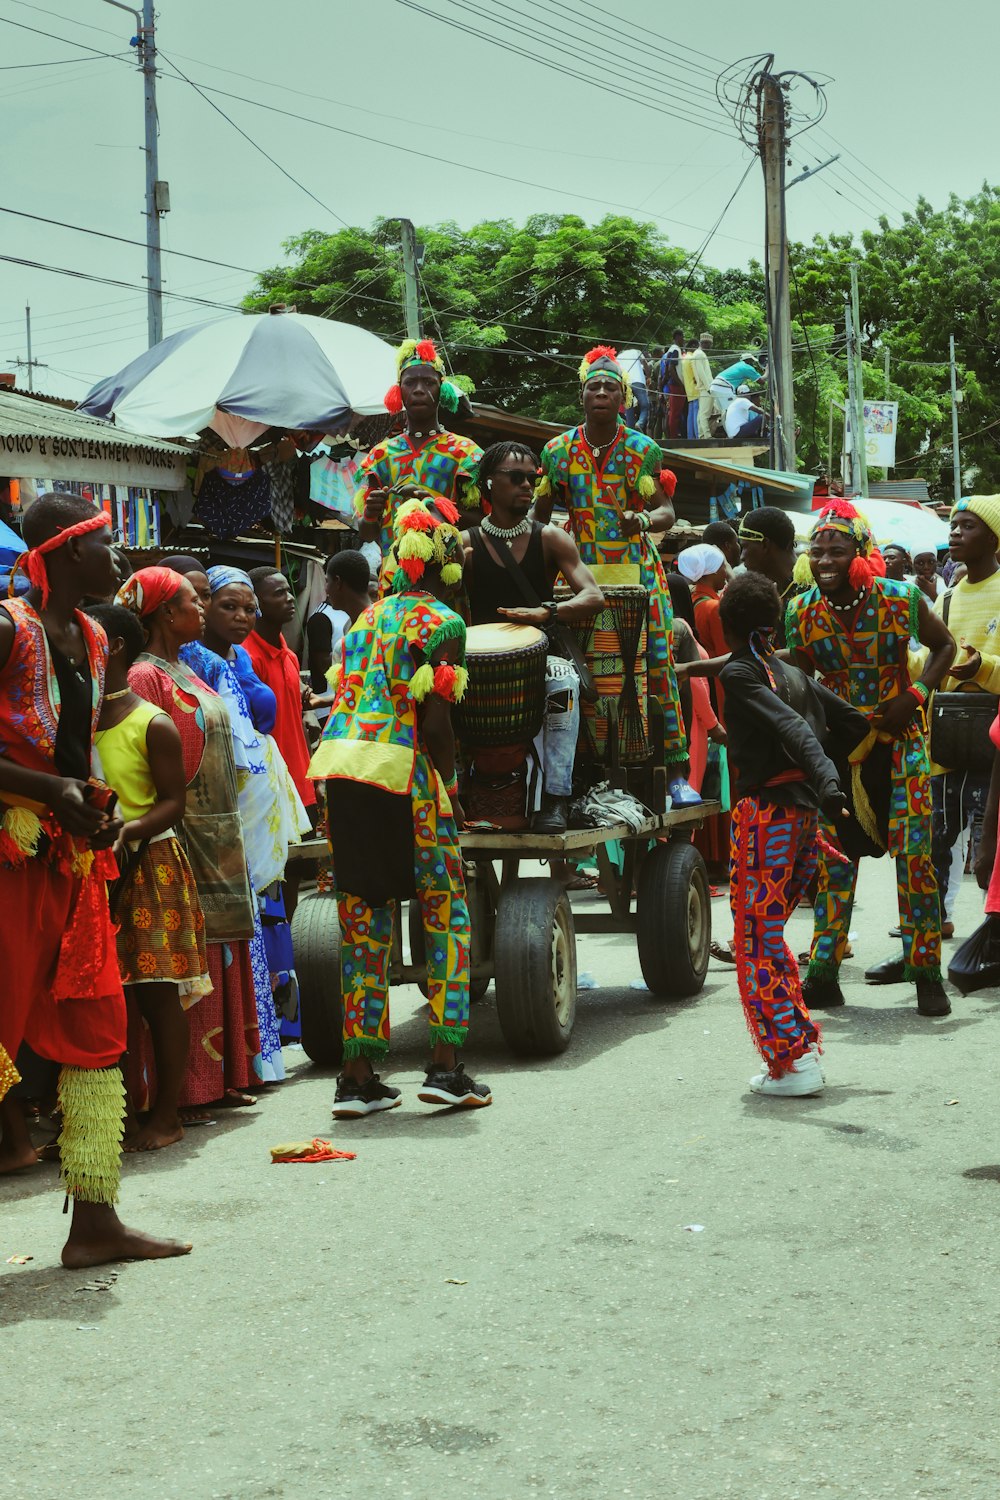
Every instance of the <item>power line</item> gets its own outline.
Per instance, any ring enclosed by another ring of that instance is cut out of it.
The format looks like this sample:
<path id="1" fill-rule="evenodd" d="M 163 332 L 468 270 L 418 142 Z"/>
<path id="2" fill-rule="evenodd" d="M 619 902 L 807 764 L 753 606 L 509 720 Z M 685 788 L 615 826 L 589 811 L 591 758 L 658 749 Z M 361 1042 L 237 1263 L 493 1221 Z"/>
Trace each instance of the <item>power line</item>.
<path id="1" fill-rule="evenodd" d="M 77 19 L 33 3 L 29 0 L 8 0 L 8 3 L 16 4 L 33 12 L 49 15 L 68 23 L 106 35 L 118 37 L 120 32 Z"/>
<path id="2" fill-rule="evenodd" d="M 44 31 L 6 17 L 0 17 L 0 21 L 4 23 L 25 31 L 73 46 L 99 57 L 121 59 L 122 53 L 112 53 L 94 48 L 70 38 Z"/>
<path id="3" fill-rule="evenodd" d="M 412 11 L 421 13 L 446 26 L 474 36 L 504 50 L 523 57 L 544 67 L 548 72 L 557 72 L 591 85 L 606 84 L 606 82 L 562 65 L 551 57 L 541 58 L 525 49 L 503 41 L 489 33 L 481 31 L 463 22 L 440 15 L 413 0 L 395 0 Z M 662 106 L 642 97 L 640 92 L 631 102 L 658 113 L 668 115 L 673 119 L 684 118 L 675 107 Z M 726 131 L 697 120 L 690 120 L 701 128 L 726 136 Z M 641 81 L 630 76 L 627 81 L 641 89 Z M 456 4 L 461 4 L 464 0 L 451 0 Z"/>
<path id="4" fill-rule="evenodd" d="M 25 258 L 0 253 L 0 262 L 16 265 L 24 268 L 55 273 L 90 282 L 123 288 L 132 292 L 147 292 L 145 287 L 118 279 L 49 264 Z M 196 297 L 163 289 L 163 296 L 229 312 L 237 312 L 241 310 L 238 306 Z"/>

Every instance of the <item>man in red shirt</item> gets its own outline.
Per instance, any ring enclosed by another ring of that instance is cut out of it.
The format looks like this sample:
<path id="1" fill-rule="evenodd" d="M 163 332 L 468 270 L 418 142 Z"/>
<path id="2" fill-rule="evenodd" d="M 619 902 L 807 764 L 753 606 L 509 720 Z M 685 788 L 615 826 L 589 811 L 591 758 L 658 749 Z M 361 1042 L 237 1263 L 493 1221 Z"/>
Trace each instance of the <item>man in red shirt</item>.
<path id="1" fill-rule="evenodd" d="M 298 658 L 283 639 L 282 626 L 295 617 L 295 601 L 287 580 L 281 572 L 269 567 L 260 567 L 250 571 L 260 611 L 256 627 L 243 643 L 258 677 L 274 692 L 277 702 L 276 719 L 272 733 L 304 805 L 311 810 L 317 805 L 314 785 L 307 777 L 309 754 L 302 722 L 302 690 Z"/>

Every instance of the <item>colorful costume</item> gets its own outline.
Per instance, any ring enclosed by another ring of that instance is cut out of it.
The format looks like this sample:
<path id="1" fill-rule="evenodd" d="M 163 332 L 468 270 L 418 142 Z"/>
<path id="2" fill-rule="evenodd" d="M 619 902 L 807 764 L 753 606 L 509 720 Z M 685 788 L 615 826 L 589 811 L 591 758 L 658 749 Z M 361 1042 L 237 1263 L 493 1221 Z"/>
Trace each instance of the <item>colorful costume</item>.
<path id="1" fill-rule="evenodd" d="M 388 965 L 396 898 L 410 896 L 419 901 L 425 936 L 431 1041 L 462 1045 L 468 1029 L 470 924 L 458 838 L 449 793 L 431 760 L 421 734 L 419 706 L 432 692 L 452 703 L 465 692 L 464 625 L 460 617 L 429 594 L 411 588 L 407 578 L 422 574 L 427 549 L 440 549 L 444 532 L 459 558 L 462 546 L 454 526 L 439 526 L 418 500 L 399 509 L 393 555 L 397 591 L 367 609 L 344 636 L 344 661 L 329 720 L 310 766 L 310 776 L 327 781 L 327 794 L 341 928 L 341 971 L 345 1058 L 384 1056 L 389 1044 Z M 436 556 L 447 584 L 462 568 Z M 443 647 L 459 664 L 441 660 Z"/>
<path id="2" fill-rule="evenodd" d="M 470 439 L 440 429 L 424 434 L 401 433 L 376 445 L 361 463 L 362 481 L 353 501 L 359 520 L 363 515 L 369 489 L 382 489 L 390 492 L 379 538 L 383 558 L 387 557 L 392 543 L 394 518 L 405 497 L 398 493 L 403 486 L 418 485 L 465 508 L 476 509 L 480 499 L 475 477 L 483 451 Z M 444 377 L 445 366 L 431 340 L 407 340 L 397 352 L 397 370 L 400 377 L 405 369 L 425 365 Z M 442 377 L 440 404 L 448 411 L 456 411 L 461 393 L 457 387 Z M 398 383 L 385 396 L 386 409 L 397 414 L 402 408 L 402 395 Z"/>
<path id="3" fill-rule="evenodd" d="M 113 1204 L 118 1196 L 124 1095 L 118 1063 L 126 1045 L 126 1012 L 105 885 L 118 871 L 111 851 L 91 851 L 86 842 L 67 833 L 45 807 L 5 792 L 0 800 L 0 902 L 5 928 L 3 993 L 0 1002 L 0 1098 L 19 1078 L 13 1061 L 23 1040 L 45 1059 L 61 1063 L 59 1094 L 63 1115 L 60 1153 L 65 1192 L 84 1201 Z M 107 640 L 103 630 L 85 615 L 75 614 L 86 648 L 86 667 L 77 668 L 51 648 L 40 616 L 27 599 L 9 599 L 2 606 L 15 626 L 14 643 L 0 674 L 0 752 L 10 763 L 50 775 L 89 779 L 92 742 L 103 695 Z M 64 531 L 28 555 L 27 572 L 34 585 L 49 594 L 43 555 L 75 534 L 108 525 L 103 514 Z"/>
<path id="4" fill-rule="evenodd" d="M 821 683 L 870 719 L 879 707 L 911 686 L 908 658 L 909 640 L 918 633 L 919 590 L 909 584 L 869 575 L 868 589 L 852 622 L 831 608 L 816 586 L 790 600 L 786 617 L 787 644 L 811 666 Z M 892 745 L 888 851 L 895 857 L 898 904 L 907 979 L 940 979 L 941 926 L 937 885 L 931 857 L 931 794 L 926 737 L 918 713 Z M 809 978 L 835 979 L 846 947 L 858 871 L 857 864 L 842 854 L 833 828 L 826 824 L 822 832 L 832 851 L 821 855 Z M 854 524 L 823 513 L 814 530 L 839 529 L 859 541 Z"/>
<path id="5" fill-rule="evenodd" d="M 664 568 L 646 530 L 628 538 L 622 530 L 621 511 L 646 511 L 646 502 L 655 492 L 655 482 L 663 463 L 662 452 L 652 439 L 620 424 L 615 439 L 597 457 L 587 441 L 583 425 L 572 429 L 547 442 L 541 456 L 543 475 L 535 494 L 539 497 L 553 496 L 565 505 L 582 560 L 594 570 L 599 583 L 634 582 L 649 594 L 647 649 L 648 687 L 650 696 L 659 699 L 664 715 L 665 763 L 685 762 L 688 754 L 671 648 L 673 613 Z M 623 384 L 624 397 L 628 400 L 627 381 L 615 360 L 600 358 L 587 364 L 587 374 L 613 373 Z"/>

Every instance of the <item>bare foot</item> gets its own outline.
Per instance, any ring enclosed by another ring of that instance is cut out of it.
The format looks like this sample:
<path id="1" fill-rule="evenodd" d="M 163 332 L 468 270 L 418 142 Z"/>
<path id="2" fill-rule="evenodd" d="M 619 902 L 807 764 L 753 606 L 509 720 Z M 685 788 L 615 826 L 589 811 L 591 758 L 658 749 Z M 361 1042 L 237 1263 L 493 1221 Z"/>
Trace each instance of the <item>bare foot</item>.
<path id="1" fill-rule="evenodd" d="M 161 1149 L 178 1142 L 184 1137 L 184 1129 L 179 1119 L 175 1117 L 173 1121 L 160 1122 L 151 1117 L 132 1134 L 127 1137 L 124 1144 L 125 1151 L 131 1153 Z"/>
<path id="2" fill-rule="evenodd" d="M 86 1203 L 79 1200 L 74 1203 L 73 1222 L 69 1237 L 62 1251 L 62 1264 L 69 1269 L 79 1269 L 119 1260 L 145 1260 L 167 1258 L 188 1254 L 192 1248 L 191 1243 L 151 1236 L 123 1225 L 114 1209 L 107 1205 Z"/>
<path id="3" fill-rule="evenodd" d="M 257 1097 L 235 1089 L 227 1089 L 224 1097 L 216 1103 L 216 1107 L 223 1108 L 250 1107 L 258 1103 Z"/>
<path id="4" fill-rule="evenodd" d="M 182 1108 L 179 1112 L 179 1118 L 182 1125 L 206 1125 L 215 1123 L 215 1109 L 202 1107 L 203 1108 L 193 1107 L 189 1108 Z"/>
<path id="5" fill-rule="evenodd" d="M 39 1165 L 40 1158 L 35 1147 L 29 1141 L 25 1144 L 19 1143 L 11 1143 L 9 1147 L 5 1143 L 0 1145 L 0 1175 L 5 1175 L 25 1170 Z"/>

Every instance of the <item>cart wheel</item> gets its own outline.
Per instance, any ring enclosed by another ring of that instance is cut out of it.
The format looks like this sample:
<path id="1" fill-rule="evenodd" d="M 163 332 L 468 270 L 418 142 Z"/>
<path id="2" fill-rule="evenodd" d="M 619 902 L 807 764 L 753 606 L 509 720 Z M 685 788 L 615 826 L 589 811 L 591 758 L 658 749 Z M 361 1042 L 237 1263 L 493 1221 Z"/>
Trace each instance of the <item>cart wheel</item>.
<path id="1" fill-rule="evenodd" d="M 694 995 L 702 989 L 708 966 L 711 935 L 711 908 L 707 870 L 700 852 L 690 843 L 674 840 L 653 849 L 642 862 L 637 890 L 637 935 L 639 962 L 645 982 L 653 993 L 678 997 Z"/>
<path id="2" fill-rule="evenodd" d="M 572 910 L 562 883 L 550 878 L 521 879 L 502 891 L 498 905 L 495 950 L 495 974 L 497 1013 L 505 1039 L 514 1053 L 530 1056 L 545 1056 L 562 1052 L 568 1045 L 575 1019 L 577 984 L 576 941 Z"/>
<path id="3" fill-rule="evenodd" d="M 419 904 L 416 900 L 410 900 L 408 907 L 408 929 L 411 963 L 415 965 L 423 963 L 425 950 L 424 933 Z M 470 1003 L 474 1004 L 482 1000 L 488 990 L 490 981 L 488 977 L 470 978 Z M 429 992 L 426 977 L 415 980 L 422 995 L 426 998 Z"/>
<path id="4" fill-rule="evenodd" d="M 291 933 L 299 989 L 303 1049 L 309 1058 L 318 1065 L 336 1067 L 341 1064 L 343 1053 L 343 1016 L 340 982 L 340 954 L 341 938 L 336 895 L 332 893 L 310 893 L 299 901 L 291 921 Z"/>

